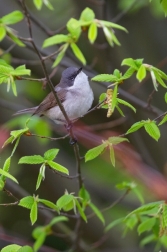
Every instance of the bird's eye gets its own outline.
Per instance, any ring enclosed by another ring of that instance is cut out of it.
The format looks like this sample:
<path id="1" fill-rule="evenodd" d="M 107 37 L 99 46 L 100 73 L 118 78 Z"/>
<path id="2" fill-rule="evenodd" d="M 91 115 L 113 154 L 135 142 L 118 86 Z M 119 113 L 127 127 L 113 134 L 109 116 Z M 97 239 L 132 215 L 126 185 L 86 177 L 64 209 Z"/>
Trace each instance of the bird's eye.
<path id="1" fill-rule="evenodd" d="M 75 78 L 75 76 L 73 75 L 69 77 L 69 80 L 73 81 Z"/>

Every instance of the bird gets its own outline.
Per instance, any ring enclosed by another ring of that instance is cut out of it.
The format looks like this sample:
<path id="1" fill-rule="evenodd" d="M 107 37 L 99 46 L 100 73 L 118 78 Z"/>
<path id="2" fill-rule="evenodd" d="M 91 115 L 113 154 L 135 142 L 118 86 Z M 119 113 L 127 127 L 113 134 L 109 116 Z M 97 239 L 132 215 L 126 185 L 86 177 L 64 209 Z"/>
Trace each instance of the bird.
<path id="1" fill-rule="evenodd" d="M 88 76 L 83 72 L 81 68 L 73 67 L 73 66 L 65 69 L 62 74 L 59 84 L 55 86 L 55 90 L 59 99 L 64 107 L 67 115 L 70 121 L 76 120 L 80 117 L 84 116 L 91 107 L 94 99 L 94 96 L 88 80 Z M 29 113 L 33 116 L 34 115 L 45 116 L 52 120 L 57 124 L 66 124 L 66 120 L 61 110 L 58 105 L 53 92 L 50 92 L 38 106 L 24 109 L 17 111 L 14 115 L 26 114 Z"/>

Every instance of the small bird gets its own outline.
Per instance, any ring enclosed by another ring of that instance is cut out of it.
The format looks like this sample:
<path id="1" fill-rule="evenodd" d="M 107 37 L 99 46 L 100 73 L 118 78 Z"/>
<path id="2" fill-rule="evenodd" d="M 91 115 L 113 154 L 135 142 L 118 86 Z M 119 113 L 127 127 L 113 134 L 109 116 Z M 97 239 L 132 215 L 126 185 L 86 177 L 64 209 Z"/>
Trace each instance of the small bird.
<path id="1" fill-rule="evenodd" d="M 62 72 L 62 76 L 58 85 L 55 86 L 55 90 L 71 122 L 72 121 L 82 116 L 91 108 L 94 98 L 92 90 L 89 84 L 88 77 L 82 70 L 82 68 L 69 67 Z M 30 113 L 33 115 L 46 116 L 57 124 L 66 124 L 66 120 L 59 107 L 56 101 L 54 94 L 51 91 L 42 102 L 38 106 L 21 110 L 15 113 L 15 115 Z"/>

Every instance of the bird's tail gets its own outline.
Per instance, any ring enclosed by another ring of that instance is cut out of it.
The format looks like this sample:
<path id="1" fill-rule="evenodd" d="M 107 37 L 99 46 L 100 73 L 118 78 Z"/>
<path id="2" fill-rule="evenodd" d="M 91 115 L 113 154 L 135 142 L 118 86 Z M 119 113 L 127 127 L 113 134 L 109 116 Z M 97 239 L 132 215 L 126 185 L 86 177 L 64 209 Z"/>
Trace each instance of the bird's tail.
<path id="1" fill-rule="evenodd" d="M 31 107 L 33 108 L 29 108 L 17 111 L 18 112 L 14 113 L 14 117 L 16 115 L 26 114 L 31 113 L 29 114 L 34 114 L 35 110 L 36 112 L 37 107 Z"/>

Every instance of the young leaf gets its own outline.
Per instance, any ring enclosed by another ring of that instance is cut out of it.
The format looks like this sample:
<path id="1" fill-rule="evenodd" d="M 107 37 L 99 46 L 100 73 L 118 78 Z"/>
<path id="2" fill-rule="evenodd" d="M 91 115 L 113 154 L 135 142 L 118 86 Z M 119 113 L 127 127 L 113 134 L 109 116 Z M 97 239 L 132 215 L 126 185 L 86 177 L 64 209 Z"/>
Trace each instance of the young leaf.
<path id="1" fill-rule="evenodd" d="M 8 27 L 5 29 L 7 30 L 7 34 L 11 39 L 13 41 L 18 45 L 21 47 L 25 47 L 25 45 L 16 35 L 15 37 L 15 33 L 14 35 Z"/>
<path id="2" fill-rule="evenodd" d="M 136 109 L 129 103 L 124 100 L 117 98 L 117 102 L 126 106 L 130 108 L 136 113 Z"/>
<path id="3" fill-rule="evenodd" d="M 80 20 L 87 21 L 93 21 L 94 17 L 95 19 L 95 14 L 92 9 L 91 9 L 87 7 L 87 8 L 84 9 L 81 14 L 80 19 Z"/>
<path id="4" fill-rule="evenodd" d="M 45 167 L 46 169 L 45 164 L 44 162 L 41 167 L 40 168 L 40 169 L 37 180 L 36 187 L 36 191 L 38 189 L 40 185 L 42 180 L 44 180 L 45 176 Z"/>
<path id="5" fill-rule="evenodd" d="M 12 244 L 10 245 L 9 245 L 5 247 L 0 251 L 2 252 L 17 252 L 21 247 L 21 246 L 16 244 Z"/>
<path id="6" fill-rule="evenodd" d="M 158 140 L 160 137 L 160 131 L 158 127 L 159 126 L 157 126 L 155 121 L 151 121 L 149 122 L 144 124 L 144 127 L 146 131 L 151 137 L 157 141 L 158 141 Z"/>
<path id="7" fill-rule="evenodd" d="M 158 72 L 158 71 L 153 70 L 155 77 L 158 83 L 165 88 L 167 88 L 166 84 L 165 83 L 160 76 Z"/>
<path id="8" fill-rule="evenodd" d="M 34 198 L 31 196 L 27 196 L 23 198 L 22 198 L 19 203 L 18 205 L 19 205 L 26 208 L 31 209 L 34 202 Z"/>
<path id="9" fill-rule="evenodd" d="M 86 162 L 95 158 L 101 154 L 105 148 L 106 147 L 106 143 L 105 145 L 104 143 L 100 145 L 87 151 L 86 155 L 85 156 L 85 162 Z"/>
<path id="10" fill-rule="evenodd" d="M 150 234 L 152 235 L 147 236 L 143 239 L 142 240 L 140 243 L 140 246 L 143 247 L 149 243 L 157 240 L 157 238 L 155 234 Z"/>
<path id="11" fill-rule="evenodd" d="M 103 31 L 107 40 L 109 44 L 109 45 L 113 47 L 114 45 L 113 38 L 112 34 L 113 36 L 113 34 L 109 28 L 105 27 L 103 27 Z"/>
<path id="12" fill-rule="evenodd" d="M 137 63 L 141 64 L 140 65 L 140 66 L 137 66 L 136 62 L 137 61 L 131 58 L 126 58 L 128 59 L 124 59 L 121 64 L 121 65 L 125 65 L 130 67 L 136 70 L 137 71 L 138 70 L 142 63 L 143 59 L 138 59 Z"/>
<path id="13" fill-rule="evenodd" d="M 167 103 L 167 93 L 166 91 L 164 98 L 166 103 Z"/>
<path id="14" fill-rule="evenodd" d="M 161 4 L 165 14 L 166 17 L 167 15 L 167 4 L 166 0 L 161 0 Z"/>
<path id="15" fill-rule="evenodd" d="M 118 87 L 118 85 L 115 85 L 113 92 L 112 99 L 112 103 L 111 107 L 114 112 L 115 107 L 117 103 Z"/>
<path id="16" fill-rule="evenodd" d="M 36 222 L 37 218 L 37 216 L 38 212 L 37 213 L 38 209 L 37 207 L 37 203 L 38 202 L 34 201 L 31 208 L 30 214 L 30 218 L 32 225 Z"/>
<path id="17" fill-rule="evenodd" d="M 115 76 L 111 74 L 101 74 L 99 75 L 98 75 L 94 77 L 91 79 L 92 81 L 107 82 L 114 82 L 118 80 L 119 79 Z"/>
<path id="18" fill-rule="evenodd" d="M 49 38 L 44 40 L 44 42 L 42 46 L 44 48 L 57 44 L 59 44 L 64 42 L 68 42 L 69 38 L 68 35 L 58 34 L 56 35 L 55 35 Z"/>
<path id="19" fill-rule="evenodd" d="M 146 74 L 146 69 L 144 65 L 141 65 L 137 72 L 136 77 L 139 81 L 140 82 L 145 78 Z"/>
<path id="20" fill-rule="evenodd" d="M 153 70 L 150 71 L 150 72 L 153 84 L 155 90 L 158 91 L 157 86 L 158 88 L 158 84 L 157 83 L 155 74 Z"/>
<path id="21" fill-rule="evenodd" d="M 126 218 L 127 218 L 132 215 L 135 214 L 140 214 L 138 213 L 142 214 L 144 211 L 144 213 L 150 210 L 158 207 L 165 202 L 163 201 L 159 201 L 157 202 L 152 202 L 144 205 L 136 209 L 127 215 Z"/>
<path id="22" fill-rule="evenodd" d="M 167 123 L 167 114 L 166 114 L 158 125 L 159 126 L 165 123 L 166 121 Z"/>
<path id="23" fill-rule="evenodd" d="M 2 41 L 6 35 L 6 28 L 5 30 L 4 26 L 0 26 L 0 41 Z"/>
<path id="24" fill-rule="evenodd" d="M 70 203 L 73 202 L 74 196 L 70 194 L 65 194 L 57 200 L 56 204 L 57 206 L 60 210 Z"/>
<path id="25" fill-rule="evenodd" d="M 33 252 L 33 249 L 29 246 L 24 246 L 20 248 L 17 252 Z"/>
<path id="26" fill-rule="evenodd" d="M 14 24 L 21 21 L 24 17 L 25 16 L 21 13 L 23 12 L 18 11 L 14 11 L 6 15 L 1 18 L 2 23 L 6 24 L 4 25 L 9 25 Z"/>
<path id="27" fill-rule="evenodd" d="M 34 4 L 38 10 L 41 10 L 43 2 L 42 0 L 33 0 Z"/>
<path id="28" fill-rule="evenodd" d="M 166 228 L 167 226 L 167 206 L 165 203 L 163 206 L 163 211 L 162 215 L 164 228 Z"/>
<path id="29" fill-rule="evenodd" d="M 11 161 L 11 157 L 7 158 L 4 164 L 3 169 L 4 171 L 8 172 L 9 170 L 10 165 Z"/>
<path id="30" fill-rule="evenodd" d="M 114 149 L 112 145 L 109 145 L 110 153 L 110 157 L 111 163 L 115 168 L 115 158 Z"/>
<path id="31" fill-rule="evenodd" d="M 18 183 L 18 182 L 15 177 L 14 177 L 7 172 L 0 168 L 0 174 L 12 180 L 16 183 Z"/>
<path id="32" fill-rule="evenodd" d="M 89 203 L 90 208 L 92 209 L 95 214 L 103 224 L 105 224 L 105 220 L 102 214 L 98 208 L 92 203 Z"/>
<path id="33" fill-rule="evenodd" d="M 75 197 L 75 202 L 79 213 L 81 217 L 82 217 L 85 222 L 87 222 L 87 218 L 81 206 L 76 198 Z"/>
<path id="34" fill-rule="evenodd" d="M 131 77 L 135 71 L 136 70 L 132 67 L 130 67 L 125 73 L 122 77 L 122 79 L 127 79 Z"/>
<path id="35" fill-rule="evenodd" d="M 127 134 L 137 131 L 139 129 L 144 126 L 145 122 L 143 121 L 138 122 L 134 123 L 126 133 Z"/>
<path id="36" fill-rule="evenodd" d="M 47 206 L 48 207 L 57 211 L 58 209 L 56 205 L 50 201 L 43 199 L 39 199 L 39 202 Z"/>
<path id="37" fill-rule="evenodd" d="M 47 163 L 51 168 L 63 173 L 67 174 L 68 176 L 69 174 L 69 173 L 68 169 L 61 165 L 55 162 L 51 161 L 47 161 Z"/>
<path id="38" fill-rule="evenodd" d="M 143 232 L 152 230 L 153 226 L 155 225 L 156 219 L 157 218 L 151 217 L 153 218 L 149 218 L 144 221 L 138 226 L 137 230 L 139 235 L 141 235 Z"/>
<path id="39" fill-rule="evenodd" d="M 104 26 L 109 27 L 110 27 L 122 30 L 126 32 L 128 32 L 127 29 L 122 26 L 112 22 L 101 20 L 100 19 L 100 24 L 101 22 Z"/>
<path id="40" fill-rule="evenodd" d="M 56 67 L 61 61 L 63 58 L 65 54 L 65 53 L 62 49 L 57 56 L 56 59 L 53 64 L 52 67 Z"/>
<path id="41" fill-rule="evenodd" d="M 89 28 L 88 33 L 88 38 L 91 44 L 93 44 L 97 37 L 97 26 L 96 22 L 92 22 L 92 23 Z"/>
<path id="42" fill-rule="evenodd" d="M 47 151 L 44 153 L 44 159 L 47 160 L 51 160 L 55 159 L 55 158 L 57 155 L 59 151 L 59 149 L 51 149 Z"/>
<path id="43" fill-rule="evenodd" d="M 71 35 L 75 42 L 77 41 L 81 33 L 81 29 L 79 21 L 73 18 L 71 18 L 68 22 L 66 26 L 68 31 L 69 31 Z"/>
<path id="44" fill-rule="evenodd" d="M 120 218 L 118 219 L 113 221 L 105 228 L 105 232 L 107 232 L 115 226 L 121 223 L 123 223 L 124 219 L 125 218 Z"/>
<path id="45" fill-rule="evenodd" d="M 48 9 L 53 10 L 54 10 L 53 6 L 52 5 L 48 0 L 44 0 L 44 4 L 46 5 Z"/>
<path id="46" fill-rule="evenodd" d="M 125 141 L 129 142 L 130 141 L 126 138 L 120 137 L 115 136 L 117 137 L 110 137 L 108 140 L 111 144 L 116 145 L 120 143 Z"/>
<path id="47" fill-rule="evenodd" d="M 136 187 L 132 189 L 133 191 L 136 195 L 141 203 L 142 204 L 144 204 L 144 199 L 142 195 L 140 190 Z"/>
<path id="48" fill-rule="evenodd" d="M 83 64 L 84 66 L 86 64 L 86 60 L 84 56 L 77 45 L 75 43 L 71 43 L 70 46 L 73 52 L 76 57 L 76 59 L 77 57 L 79 61 L 80 60 Z"/>
<path id="49" fill-rule="evenodd" d="M 21 158 L 20 157 L 19 164 L 40 164 L 44 162 L 45 160 L 42 156 L 38 155 L 33 155 L 35 156 L 25 156 Z"/>
<path id="50" fill-rule="evenodd" d="M 43 231 L 38 237 L 35 242 L 33 247 L 34 251 L 35 252 L 37 252 L 39 249 L 43 244 L 46 238 L 46 233 L 44 231 L 43 229 Z"/>
<path id="51" fill-rule="evenodd" d="M 57 216 L 59 217 L 54 217 L 48 225 L 51 226 L 55 225 L 56 223 L 64 221 L 68 221 L 68 218 L 63 216 Z"/>

